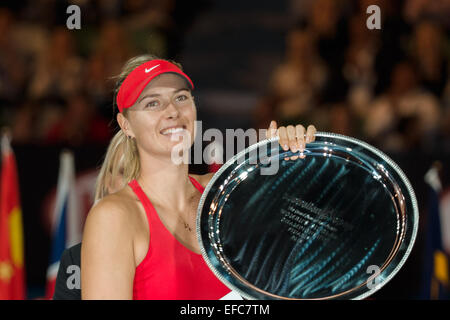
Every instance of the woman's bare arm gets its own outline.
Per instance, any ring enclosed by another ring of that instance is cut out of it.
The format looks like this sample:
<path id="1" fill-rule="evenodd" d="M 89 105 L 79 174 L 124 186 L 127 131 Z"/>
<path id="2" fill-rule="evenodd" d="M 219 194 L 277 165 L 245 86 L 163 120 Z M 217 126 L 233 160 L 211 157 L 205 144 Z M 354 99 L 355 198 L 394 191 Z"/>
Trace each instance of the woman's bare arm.
<path id="1" fill-rule="evenodd" d="M 135 265 L 133 245 L 133 236 L 129 218 L 127 214 L 127 210 L 120 205 L 120 202 L 105 198 L 92 208 L 88 215 L 84 229 L 81 253 L 81 285 L 82 299 L 132 299 L 133 295 L 133 284 L 135 269 Z"/>

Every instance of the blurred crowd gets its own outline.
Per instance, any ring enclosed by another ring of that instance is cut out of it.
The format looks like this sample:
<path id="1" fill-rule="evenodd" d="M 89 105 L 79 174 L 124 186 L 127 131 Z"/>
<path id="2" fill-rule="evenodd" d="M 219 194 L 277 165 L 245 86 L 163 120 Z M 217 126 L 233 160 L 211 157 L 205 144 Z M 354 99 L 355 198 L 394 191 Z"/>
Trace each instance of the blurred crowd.
<path id="1" fill-rule="evenodd" d="M 330 131 L 362 138 L 387 151 L 409 151 L 418 148 L 430 151 L 446 149 L 450 152 L 450 36 L 450 0 L 405 0 L 399 1 L 373 0 L 290 0 L 289 17 L 297 22 L 287 33 L 284 61 L 275 68 L 264 96 L 256 107 L 254 121 L 256 126 L 265 128 L 271 119 L 277 119 L 280 124 L 313 123 L 322 131 Z M 8 125 L 12 128 L 14 142 L 28 144 L 62 144 L 74 146 L 94 143 L 106 144 L 111 136 L 112 104 L 114 79 L 124 62 L 135 54 L 151 53 L 176 60 L 181 51 L 185 31 L 203 5 L 201 1 L 187 2 L 172 0 L 117 0 L 67 1 L 61 0 L 19 1 L 2 1 L 0 15 L 0 125 Z M 66 26 L 66 8 L 71 4 L 79 5 L 83 15 L 81 30 L 68 30 Z M 381 10 L 381 30 L 367 28 L 366 21 L 370 15 L 365 11 L 369 5 L 378 5 Z"/>
<path id="2" fill-rule="evenodd" d="M 186 9 L 186 15 L 180 14 L 180 10 L 184 10 L 182 4 L 176 6 L 176 0 L 109 0 L 75 1 L 53 0 L 29 1 L 1 1 L 0 14 L 0 125 L 11 127 L 14 143 L 43 145 L 54 144 L 73 146 L 89 144 L 108 144 L 112 133 L 111 121 L 113 117 L 112 107 L 114 83 L 114 76 L 118 74 L 125 61 L 137 54 L 150 52 L 163 57 L 169 56 L 175 58 L 179 51 L 185 26 L 192 18 Z M 65 11 L 72 4 L 78 5 L 81 10 L 81 29 L 69 30 L 65 24 L 70 14 Z"/>
<path id="3" fill-rule="evenodd" d="M 450 150 L 450 0 L 409 0 L 399 1 L 377 0 L 341 1 L 329 0 L 292 0 L 292 8 L 296 23 L 286 35 L 285 59 L 273 72 L 267 92 L 254 113 L 261 128 L 272 118 L 278 119 L 281 124 L 312 123 L 322 131 L 329 131 L 362 138 L 389 152 L 406 152 L 420 149 L 432 152 Z M 368 29 L 366 22 L 373 12 L 367 14 L 366 10 L 369 5 L 378 5 L 381 13 L 381 29 Z"/>

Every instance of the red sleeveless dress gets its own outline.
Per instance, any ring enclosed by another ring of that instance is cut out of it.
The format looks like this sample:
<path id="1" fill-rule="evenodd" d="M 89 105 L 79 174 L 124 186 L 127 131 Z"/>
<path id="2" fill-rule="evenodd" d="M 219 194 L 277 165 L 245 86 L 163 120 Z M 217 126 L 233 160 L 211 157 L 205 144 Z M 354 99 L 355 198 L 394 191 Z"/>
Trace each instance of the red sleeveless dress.
<path id="1" fill-rule="evenodd" d="M 216 300 L 221 298 L 231 291 L 214 275 L 205 262 L 201 254 L 197 254 L 183 246 L 164 226 L 149 199 L 143 191 L 135 179 L 128 184 L 140 200 L 145 210 L 149 224 L 150 234 L 149 248 L 145 258 L 136 268 L 133 287 L 133 299 L 146 300 Z M 194 186 L 202 193 L 204 189 L 195 179 L 189 177 Z"/>

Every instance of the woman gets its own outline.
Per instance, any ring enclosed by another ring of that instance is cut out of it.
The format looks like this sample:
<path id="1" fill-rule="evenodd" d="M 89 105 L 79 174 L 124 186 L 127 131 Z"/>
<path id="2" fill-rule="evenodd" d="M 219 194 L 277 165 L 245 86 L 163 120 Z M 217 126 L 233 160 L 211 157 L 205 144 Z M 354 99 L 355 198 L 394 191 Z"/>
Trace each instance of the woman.
<path id="1" fill-rule="evenodd" d="M 150 56 L 139 56 L 127 62 L 117 82 L 116 102 L 119 112 L 116 118 L 121 130 L 117 135 L 123 135 L 123 178 L 128 184 L 118 191 L 101 198 L 89 212 L 85 225 L 81 252 L 82 299 L 219 299 L 230 292 L 211 272 L 202 258 L 195 233 L 196 211 L 203 190 L 213 175 L 188 175 L 188 164 L 176 164 L 171 157 L 172 148 L 179 143 L 179 138 L 186 137 L 194 142 L 194 125 L 196 118 L 196 108 L 191 92 L 194 87 L 192 81 L 173 63 Z M 305 128 L 300 126 L 279 127 L 280 143 L 285 150 L 290 149 L 295 152 L 305 147 L 306 143 L 314 140 L 315 127 L 309 126 L 305 136 Z M 276 123 L 272 121 L 268 137 L 277 134 Z"/>

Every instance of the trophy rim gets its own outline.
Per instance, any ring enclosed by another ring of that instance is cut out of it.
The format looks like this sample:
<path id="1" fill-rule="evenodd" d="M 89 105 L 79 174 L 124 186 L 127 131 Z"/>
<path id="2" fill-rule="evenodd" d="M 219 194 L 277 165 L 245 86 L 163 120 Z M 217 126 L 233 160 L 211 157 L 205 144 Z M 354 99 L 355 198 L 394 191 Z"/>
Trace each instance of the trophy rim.
<path id="1" fill-rule="evenodd" d="M 399 271 L 403 266 L 410 254 L 414 246 L 418 231 L 418 224 L 419 214 L 417 201 L 414 190 L 409 180 L 401 168 L 386 154 L 377 148 L 359 139 L 339 134 L 328 132 L 317 132 L 314 137 L 333 138 L 356 144 L 373 153 L 378 156 L 388 164 L 399 176 L 405 186 L 412 203 L 412 215 L 413 221 L 410 240 L 399 262 L 383 281 L 374 288 L 366 291 L 350 299 L 352 300 L 360 300 L 372 295 L 386 285 Z M 218 271 L 212 263 L 204 246 L 201 229 L 201 224 L 203 207 L 210 190 L 222 173 L 230 167 L 238 159 L 264 144 L 280 140 L 278 136 L 272 138 L 262 140 L 241 151 L 225 162 L 213 176 L 205 188 L 200 199 L 197 210 L 196 227 L 196 235 L 199 243 L 201 254 L 208 266 L 215 276 L 229 288 L 248 300 L 255 300 L 256 298 L 250 295 L 228 281 L 222 273 Z M 249 283 L 253 287 L 267 295 L 276 296 L 286 300 L 328 300 L 359 288 L 364 284 L 355 287 L 345 291 L 340 294 L 322 298 L 293 298 L 283 297 L 266 292 Z M 242 283 L 243 281 L 238 279 Z"/>

